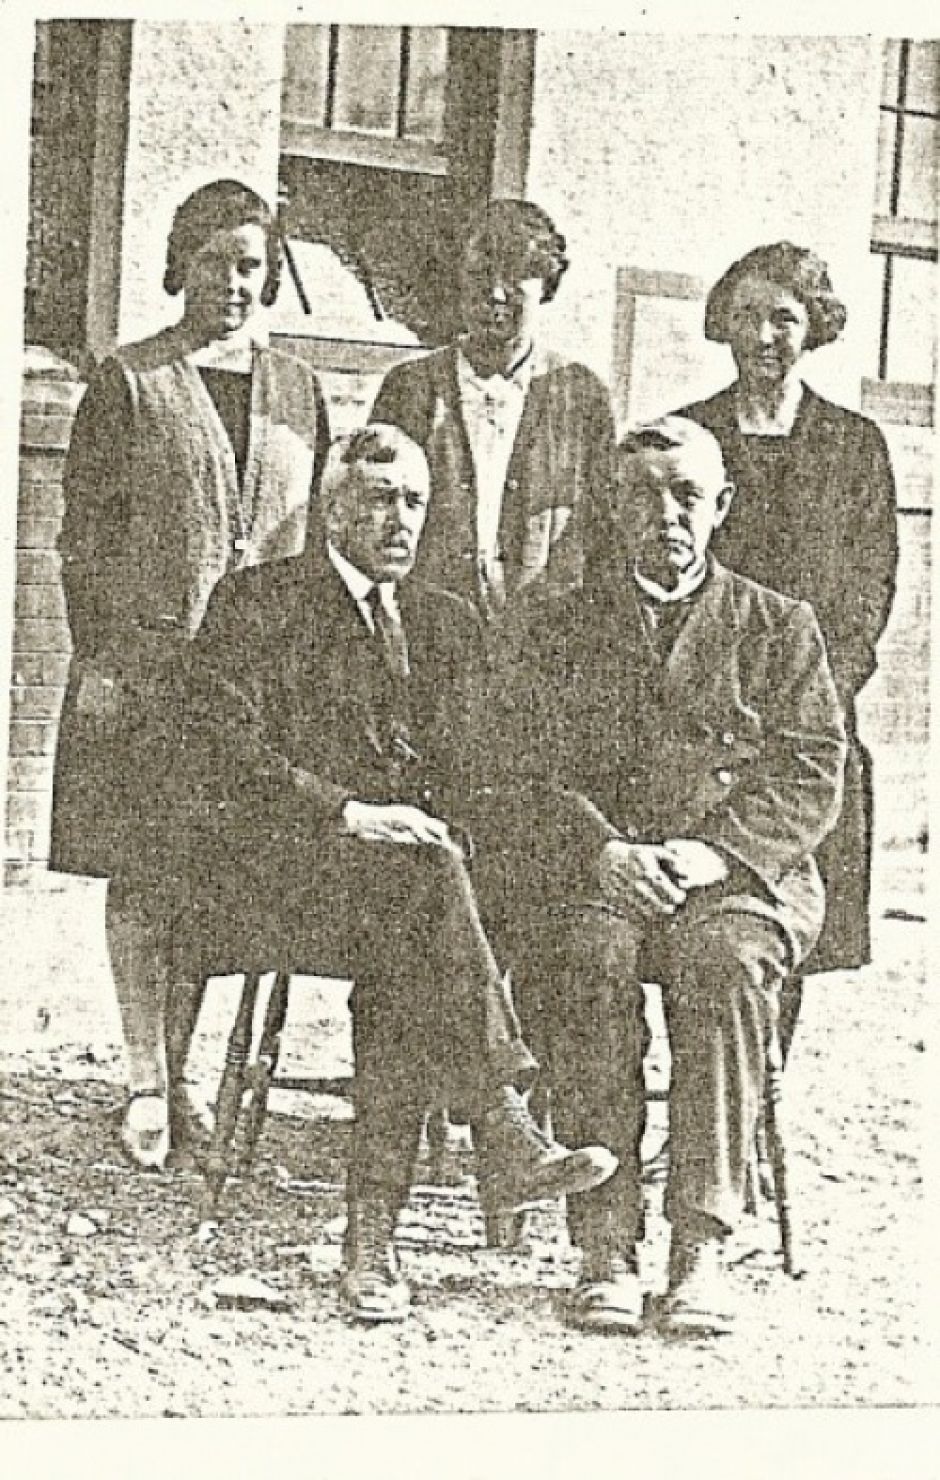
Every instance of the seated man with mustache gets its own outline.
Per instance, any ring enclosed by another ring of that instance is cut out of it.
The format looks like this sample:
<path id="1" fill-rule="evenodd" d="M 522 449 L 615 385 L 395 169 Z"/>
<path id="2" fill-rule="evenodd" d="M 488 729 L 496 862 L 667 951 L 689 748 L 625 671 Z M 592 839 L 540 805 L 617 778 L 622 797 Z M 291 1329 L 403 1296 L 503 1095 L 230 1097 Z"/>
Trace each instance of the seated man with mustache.
<path id="1" fill-rule="evenodd" d="M 483 925 L 467 861 L 481 812 L 483 747 L 474 740 L 485 680 L 479 619 L 467 603 L 409 577 L 429 508 L 429 477 L 425 453 L 398 428 L 375 424 L 333 444 L 324 471 L 325 535 L 298 557 L 224 578 L 214 593 L 189 663 L 185 724 L 171 753 L 188 850 L 183 872 L 193 885 L 181 908 L 178 933 L 184 940 L 201 910 L 230 958 L 240 942 L 249 959 L 299 961 L 352 980 L 356 1118 L 347 1196 L 349 1217 L 341 1298 L 351 1316 L 373 1322 L 403 1319 L 410 1299 L 392 1246 L 395 1225 L 409 1191 L 424 1113 L 442 1095 L 468 1105 L 478 1139 L 481 1200 L 489 1213 L 593 1187 L 612 1174 L 617 1161 L 601 1146 L 569 1151 L 537 1129 L 518 1090 L 535 1070 Z"/>
<path id="2" fill-rule="evenodd" d="M 643 1318 L 636 1249 L 644 1234 L 639 1152 L 644 1124 L 642 980 L 661 982 L 671 1049 L 670 1160 L 665 1210 L 672 1226 L 668 1292 L 659 1312 L 672 1332 L 716 1333 L 728 1329 L 730 1310 L 721 1246 L 743 1212 L 746 1168 L 762 1094 L 765 1054 L 774 1044 L 781 983 L 811 950 L 824 920 L 824 893 L 813 855 L 838 814 L 845 746 L 842 717 L 813 610 L 725 569 L 709 555 L 709 538 L 726 516 L 733 493 L 715 437 L 689 421 L 671 416 L 630 436 L 621 447 L 614 514 L 617 538 L 604 564 L 541 634 L 526 699 L 512 698 L 517 715 L 532 727 L 527 745 L 534 762 L 524 806 L 541 824 L 526 840 L 529 891 L 544 907 L 528 922 L 543 950 L 542 996 L 534 1011 L 548 1039 L 554 1125 L 560 1135 L 598 1137 L 619 1155 L 620 1171 L 602 1187 L 568 1203 L 571 1239 L 583 1252 L 583 1270 L 569 1310 L 572 1324 L 587 1331 L 635 1331 Z"/>

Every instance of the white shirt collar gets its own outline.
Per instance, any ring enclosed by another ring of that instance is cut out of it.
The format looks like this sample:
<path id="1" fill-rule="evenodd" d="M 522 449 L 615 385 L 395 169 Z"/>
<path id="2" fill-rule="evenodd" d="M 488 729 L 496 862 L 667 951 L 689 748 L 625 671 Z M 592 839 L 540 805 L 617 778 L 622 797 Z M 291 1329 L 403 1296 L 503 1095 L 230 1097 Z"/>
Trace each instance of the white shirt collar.
<path id="1" fill-rule="evenodd" d="M 675 590 L 668 590 L 644 575 L 634 566 L 633 577 L 642 594 L 660 604 L 671 604 L 684 600 L 700 588 L 708 575 L 708 563 L 706 559 L 698 573 L 687 583 L 683 581 Z"/>
<path id="2" fill-rule="evenodd" d="M 507 374 L 499 371 L 488 377 L 483 376 L 477 371 L 464 353 L 462 348 L 458 348 L 457 362 L 458 376 L 461 383 L 483 388 L 490 389 L 501 383 L 505 387 L 525 394 L 528 390 L 533 374 L 535 359 L 534 345 L 530 344 L 528 348 Z"/>
<path id="3" fill-rule="evenodd" d="M 374 630 L 373 615 L 368 603 L 368 596 L 373 587 L 377 585 L 382 603 L 386 610 L 394 616 L 399 615 L 394 581 L 376 583 L 343 555 L 332 542 L 328 542 L 327 547 L 328 557 L 359 609 L 370 631 Z"/>

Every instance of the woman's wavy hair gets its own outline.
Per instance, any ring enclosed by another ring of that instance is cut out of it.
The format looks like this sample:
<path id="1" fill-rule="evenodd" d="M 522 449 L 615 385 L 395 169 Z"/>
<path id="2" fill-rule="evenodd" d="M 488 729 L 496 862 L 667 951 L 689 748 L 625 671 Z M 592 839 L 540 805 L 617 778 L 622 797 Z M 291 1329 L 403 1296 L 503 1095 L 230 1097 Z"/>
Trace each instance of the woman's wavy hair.
<path id="1" fill-rule="evenodd" d="M 810 250 L 785 241 L 759 246 L 735 261 L 710 290 L 706 303 L 704 330 L 706 339 L 728 343 L 734 291 L 746 276 L 759 276 L 769 279 L 801 302 L 808 316 L 807 352 L 837 340 L 845 325 L 847 316 L 845 305 L 834 293 L 827 265 L 822 258 Z"/>
<path id="2" fill-rule="evenodd" d="M 264 198 L 249 187 L 233 179 L 221 179 L 198 188 L 181 203 L 175 212 L 168 239 L 163 287 L 168 295 L 174 296 L 182 290 L 189 262 L 216 231 L 233 229 L 252 224 L 260 225 L 265 231 L 267 271 L 259 302 L 268 307 L 276 300 L 281 274 L 282 238 L 276 215 Z"/>
<path id="3" fill-rule="evenodd" d="M 511 271 L 519 278 L 538 277 L 542 282 L 542 302 L 548 302 L 555 296 L 562 277 L 569 266 L 566 239 L 545 211 L 535 203 L 513 198 L 490 200 L 479 224 L 471 224 L 462 250 L 462 262 L 481 258 Z"/>

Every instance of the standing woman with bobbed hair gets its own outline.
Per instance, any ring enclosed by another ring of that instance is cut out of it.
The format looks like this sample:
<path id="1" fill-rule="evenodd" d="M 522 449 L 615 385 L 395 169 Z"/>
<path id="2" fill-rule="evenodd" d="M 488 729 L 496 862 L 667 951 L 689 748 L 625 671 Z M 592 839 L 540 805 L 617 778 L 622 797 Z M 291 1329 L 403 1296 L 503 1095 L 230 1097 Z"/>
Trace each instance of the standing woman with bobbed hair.
<path id="1" fill-rule="evenodd" d="M 431 468 L 432 498 L 418 566 L 423 576 L 470 598 L 494 622 L 526 590 L 557 594 L 581 585 L 586 547 L 606 529 L 614 432 L 606 387 L 587 367 L 548 352 L 539 343 L 538 327 L 543 307 L 554 298 L 568 265 L 566 240 L 545 211 L 533 202 L 500 198 L 489 203 L 467 232 L 451 288 L 460 334 L 450 345 L 395 367 L 386 375 L 373 408 L 372 421 L 396 424 L 424 448 Z"/>
<path id="2" fill-rule="evenodd" d="M 143 741 L 166 698 L 165 676 L 200 626 L 211 591 L 226 571 L 299 552 L 330 439 L 324 400 L 315 376 L 302 362 L 266 347 L 262 311 L 277 297 L 282 241 L 275 215 L 261 196 L 238 181 L 225 179 L 198 188 L 177 208 L 169 235 L 164 286 L 170 297 L 182 297 L 182 317 L 150 338 L 116 350 L 93 373 L 77 414 L 65 469 L 65 511 L 59 545 L 73 652 L 56 756 L 51 864 L 54 869 L 107 877 L 106 934 L 126 1044 L 129 1094 L 121 1136 L 130 1157 L 142 1167 L 162 1167 L 170 1146 L 164 1019 L 168 986 L 169 930 L 145 883 L 148 840 L 156 790 Z"/>
<path id="3" fill-rule="evenodd" d="M 897 550 L 896 489 L 883 433 L 871 420 L 822 398 L 806 385 L 801 375 L 806 355 L 838 338 L 846 321 L 846 309 L 834 293 L 827 266 L 815 253 L 785 241 L 754 248 L 729 268 L 707 296 L 705 337 L 729 345 L 739 373 L 735 382 L 714 396 L 679 412 L 704 424 L 719 440 L 736 493 L 728 518 L 714 540 L 714 555 L 732 568 L 786 594 L 811 602 L 818 618 L 845 715 L 850 744 L 841 820 L 818 856 L 827 886 L 827 924 L 808 969 L 855 968 L 871 960 L 869 909 L 872 826 L 871 758 L 856 729 L 856 697 L 876 669 L 876 646 L 885 627 L 895 591 Z M 785 995 L 782 1037 L 788 1042 L 799 1005 L 799 983 Z"/>

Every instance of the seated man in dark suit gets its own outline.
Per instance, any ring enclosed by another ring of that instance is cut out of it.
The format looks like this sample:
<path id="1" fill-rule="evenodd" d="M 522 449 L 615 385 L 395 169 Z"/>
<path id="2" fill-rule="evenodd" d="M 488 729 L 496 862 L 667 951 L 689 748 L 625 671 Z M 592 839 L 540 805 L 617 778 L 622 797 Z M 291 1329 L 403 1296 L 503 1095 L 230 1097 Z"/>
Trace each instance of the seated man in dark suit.
<path id="1" fill-rule="evenodd" d="M 333 445 L 324 476 L 326 540 L 296 558 L 236 573 L 217 586 L 191 657 L 186 725 L 177 764 L 188 809 L 189 876 L 201 882 L 186 917 L 209 904 L 230 950 L 233 935 L 262 960 L 265 945 L 352 977 L 356 1108 L 342 1300 L 352 1315 L 374 1321 L 402 1318 L 409 1299 L 393 1251 L 393 1228 L 408 1193 L 424 1112 L 441 1094 L 468 1107 L 478 1139 L 481 1200 L 490 1212 L 595 1186 L 612 1173 L 617 1162 L 603 1147 L 569 1151 L 539 1132 L 516 1088 L 535 1070 L 480 917 L 467 863 L 485 799 L 475 738 L 485 682 L 478 618 L 461 600 L 409 580 L 428 506 L 429 480 L 425 455 L 401 430 L 377 424 Z"/>
<path id="2" fill-rule="evenodd" d="M 710 536 L 726 516 L 732 496 L 718 444 L 711 434 L 683 419 L 669 418 L 628 438 L 620 450 L 615 516 L 619 539 L 605 567 L 541 634 L 541 658 L 519 716 L 533 724 L 532 749 L 539 757 L 528 802 L 545 829 L 528 843 L 529 868 L 547 908 L 535 923 L 543 967 L 539 1015 L 546 1034 L 556 1132 L 600 1138 L 620 1156 L 620 1170 L 604 1187 L 569 1203 L 569 1228 L 585 1259 L 569 1317 L 582 1330 L 634 1330 L 642 1318 L 636 1247 L 643 1236 L 640 1146 L 644 1123 L 642 980 L 661 982 L 672 1056 L 667 1214 L 672 1226 L 669 1285 L 660 1313 L 674 1330 L 715 1333 L 728 1327 L 729 1305 L 721 1242 L 740 1218 L 768 1048 L 774 1043 L 780 984 L 810 951 L 823 923 L 824 897 L 813 853 L 837 817 L 845 746 L 841 716 L 819 629 L 811 609 L 723 569 L 708 553 Z"/>

